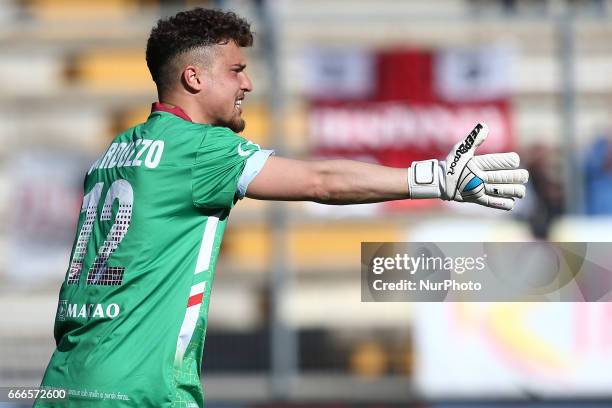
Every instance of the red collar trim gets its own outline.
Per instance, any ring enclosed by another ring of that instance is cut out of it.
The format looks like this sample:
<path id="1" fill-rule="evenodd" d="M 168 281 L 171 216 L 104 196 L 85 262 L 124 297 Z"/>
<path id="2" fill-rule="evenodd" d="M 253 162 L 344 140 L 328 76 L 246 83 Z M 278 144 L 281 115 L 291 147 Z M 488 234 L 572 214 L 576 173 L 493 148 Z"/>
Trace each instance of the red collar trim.
<path id="1" fill-rule="evenodd" d="M 152 104 L 151 113 L 159 111 L 170 113 L 183 119 L 190 122 L 193 122 L 191 118 L 179 107 L 172 107 L 164 104 L 160 102 L 156 102 Z"/>

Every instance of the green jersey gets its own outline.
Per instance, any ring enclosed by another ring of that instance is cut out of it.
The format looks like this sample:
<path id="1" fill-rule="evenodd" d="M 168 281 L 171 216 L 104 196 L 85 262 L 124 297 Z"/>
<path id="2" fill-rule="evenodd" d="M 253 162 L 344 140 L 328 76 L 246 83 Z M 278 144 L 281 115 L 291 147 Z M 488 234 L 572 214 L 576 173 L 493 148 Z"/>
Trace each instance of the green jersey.
<path id="1" fill-rule="evenodd" d="M 56 404 L 60 406 L 203 407 L 200 372 L 209 303 L 216 262 L 229 213 L 238 198 L 242 198 L 250 181 L 259 173 L 270 153 L 226 128 L 194 123 L 178 108 L 170 109 L 154 103 L 154 109 L 147 121 L 120 134 L 85 176 L 83 201 L 69 267 L 60 292 L 54 332 L 57 346 L 44 375 L 42 387 L 65 388 L 70 401 Z M 39 400 L 37 406 L 49 404 Z"/>

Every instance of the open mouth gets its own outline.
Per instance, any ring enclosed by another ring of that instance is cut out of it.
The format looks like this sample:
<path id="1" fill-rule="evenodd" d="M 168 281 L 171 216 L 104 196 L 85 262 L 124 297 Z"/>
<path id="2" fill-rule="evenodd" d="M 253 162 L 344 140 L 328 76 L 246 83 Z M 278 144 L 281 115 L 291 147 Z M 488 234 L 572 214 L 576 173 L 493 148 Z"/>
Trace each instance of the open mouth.
<path id="1" fill-rule="evenodd" d="M 243 99 L 239 99 L 235 101 L 235 106 L 234 104 L 235 109 L 239 111 L 241 113 L 242 111 L 241 106 Z"/>

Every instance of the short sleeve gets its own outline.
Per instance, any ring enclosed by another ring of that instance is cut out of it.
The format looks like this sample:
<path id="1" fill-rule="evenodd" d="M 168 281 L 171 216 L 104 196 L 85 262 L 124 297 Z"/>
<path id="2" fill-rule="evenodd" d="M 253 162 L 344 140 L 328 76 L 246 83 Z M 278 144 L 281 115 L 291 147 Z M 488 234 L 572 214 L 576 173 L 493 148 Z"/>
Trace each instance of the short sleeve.
<path id="1" fill-rule="evenodd" d="M 239 136 L 227 128 L 221 127 L 211 127 L 204 137 L 198 149 L 192 171 L 192 191 L 194 206 L 209 209 L 231 208 L 235 202 L 239 181 L 248 159 L 256 152 L 261 150 L 258 145 Z"/>
<path id="2" fill-rule="evenodd" d="M 242 199 L 246 194 L 248 186 L 259 173 L 262 169 L 269 156 L 274 154 L 274 150 L 260 150 L 255 152 L 248 158 L 241 176 L 238 182 L 237 197 L 238 199 Z"/>

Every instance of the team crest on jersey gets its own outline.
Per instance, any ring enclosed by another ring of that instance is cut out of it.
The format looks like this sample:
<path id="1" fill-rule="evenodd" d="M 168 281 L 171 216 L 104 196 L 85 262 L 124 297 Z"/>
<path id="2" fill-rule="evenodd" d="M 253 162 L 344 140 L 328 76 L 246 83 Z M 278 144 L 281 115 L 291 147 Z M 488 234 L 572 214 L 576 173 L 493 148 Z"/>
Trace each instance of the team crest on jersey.
<path id="1" fill-rule="evenodd" d="M 57 316 L 56 320 L 61 321 L 65 321 L 67 308 L 67 300 L 60 300 L 58 304 Z"/>
<path id="2" fill-rule="evenodd" d="M 254 152 L 261 149 L 260 145 L 252 142 L 250 140 L 245 143 L 238 144 L 237 150 L 239 155 L 245 157 L 250 155 Z M 257 150 L 249 149 L 249 146 L 253 146 L 257 148 Z M 242 147 L 243 144 L 245 148 L 248 148 L 245 151 Z"/>

